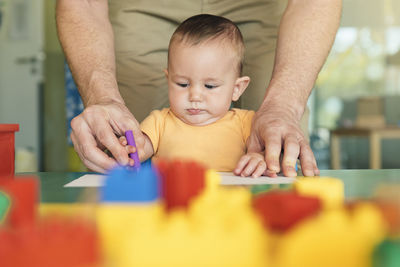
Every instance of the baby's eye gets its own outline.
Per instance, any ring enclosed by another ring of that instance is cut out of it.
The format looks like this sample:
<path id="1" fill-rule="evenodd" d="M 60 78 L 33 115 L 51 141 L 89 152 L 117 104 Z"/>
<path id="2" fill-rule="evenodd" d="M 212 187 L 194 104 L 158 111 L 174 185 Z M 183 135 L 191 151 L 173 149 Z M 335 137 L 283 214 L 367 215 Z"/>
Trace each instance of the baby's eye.
<path id="1" fill-rule="evenodd" d="M 218 87 L 215 85 L 205 84 L 205 87 L 208 89 L 212 89 Z"/>
<path id="2" fill-rule="evenodd" d="M 188 83 L 176 83 L 178 86 L 183 87 L 183 88 L 188 87 Z"/>

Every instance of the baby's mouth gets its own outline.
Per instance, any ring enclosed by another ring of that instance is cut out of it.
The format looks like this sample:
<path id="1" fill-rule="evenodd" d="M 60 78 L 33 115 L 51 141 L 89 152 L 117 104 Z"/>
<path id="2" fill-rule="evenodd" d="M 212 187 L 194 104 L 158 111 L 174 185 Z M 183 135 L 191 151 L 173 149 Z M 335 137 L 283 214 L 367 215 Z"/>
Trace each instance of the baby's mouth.
<path id="1" fill-rule="evenodd" d="M 196 115 L 198 114 L 203 110 L 199 109 L 189 108 L 191 109 L 187 109 L 188 113 L 191 115 Z"/>

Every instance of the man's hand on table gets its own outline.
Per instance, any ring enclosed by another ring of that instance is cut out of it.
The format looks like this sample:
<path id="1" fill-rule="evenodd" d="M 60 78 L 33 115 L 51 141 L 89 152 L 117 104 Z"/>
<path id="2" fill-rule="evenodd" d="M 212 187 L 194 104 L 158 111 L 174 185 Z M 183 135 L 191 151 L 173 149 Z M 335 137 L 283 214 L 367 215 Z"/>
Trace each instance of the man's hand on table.
<path id="1" fill-rule="evenodd" d="M 252 130 L 247 144 L 248 152 L 259 152 L 265 150 L 265 161 L 267 165 L 267 169 L 266 174 L 271 177 L 275 177 L 278 172 L 282 169 L 284 176 L 293 177 L 297 176 L 295 165 L 299 157 L 303 175 L 308 176 L 320 175 L 313 152 L 300 127 L 300 119 L 296 118 L 295 114 L 293 113 L 282 104 L 282 108 L 278 105 L 266 105 L 260 108 L 256 113 L 253 121 Z M 284 155 L 281 157 L 281 152 Z"/>

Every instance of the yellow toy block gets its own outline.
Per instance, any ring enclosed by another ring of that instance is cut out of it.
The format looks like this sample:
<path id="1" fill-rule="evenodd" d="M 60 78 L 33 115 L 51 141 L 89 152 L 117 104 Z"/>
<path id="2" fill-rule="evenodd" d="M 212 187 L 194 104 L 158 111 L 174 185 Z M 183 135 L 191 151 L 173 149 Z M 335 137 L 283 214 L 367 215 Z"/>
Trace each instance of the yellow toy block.
<path id="1" fill-rule="evenodd" d="M 324 208 L 330 209 L 331 208 L 336 208 L 342 206 L 344 201 L 344 186 L 343 182 L 339 179 L 330 177 L 300 177 L 294 184 L 294 188 L 299 194 L 307 196 L 312 196 L 320 198 L 323 204 Z"/>
<path id="2" fill-rule="evenodd" d="M 61 216 L 67 218 L 76 218 L 76 217 L 85 219 L 89 220 L 93 220 L 95 218 L 96 210 L 96 203 L 43 203 L 39 205 L 38 211 L 40 217 L 57 216 Z"/>
<path id="3" fill-rule="evenodd" d="M 251 192 L 242 188 L 222 188 L 215 186 L 219 174 L 208 170 L 206 190 L 194 199 L 188 209 L 175 209 L 167 213 L 160 204 L 136 206 L 127 204 L 123 205 L 103 204 L 99 205 L 97 216 L 98 226 L 106 256 L 106 266 L 120 267 L 131 266 L 250 266 L 269 266 L 268 247 L 268 235 L 252 208 L 251 203 Z"/>
<path id="4" fill-rule="evenodd" d="M 385 232 L 385 227 L 382 217 L 377 208 L 372 205 L 366 204 L 359 204 L 351 211 L 342 208 L 327 210 L 321 213 L 317 218 L 304 221 L 283 236 L 279 242 L 275 266 L 282 267 L 295 267 L 299 266 L 316 267 L 324 266 L 325 267 L 362 267 L 371 266 L 372 249 L 383 239 Z"/>
<path id="5" fill-rule="evenodd" d="M 100 234 L 100 241 L 102 245 L 103 254 L 105 258 L 105 266 L 129 266 L 125 264 L 125 258 L 121 256 L 126 253 L 126 238 L 138 238 L 143 244 L 143 246 L 149 249 L 148 253 L 152 251 L 149 245 L 145 245 L 152 241 L 145 238 L 153 234 L 151 233 L 160 226 L 163 221 L 163 208 L 160 202 L 155 202 L 153 203 L 142 204 L 122 203 L 103 203 L 98 206 L 96 215 L 98 231 Z"/>
<path id="6" fill-rule="evenodd" d="M 210 169 L 208 169 L 205 174 L 205 189 L 204 189 L 207 193 L 209 192 L 213 192 L 217 191 L 220 187 L 221 182 L 221 178 L 219 174 L 214 170 Z"/>

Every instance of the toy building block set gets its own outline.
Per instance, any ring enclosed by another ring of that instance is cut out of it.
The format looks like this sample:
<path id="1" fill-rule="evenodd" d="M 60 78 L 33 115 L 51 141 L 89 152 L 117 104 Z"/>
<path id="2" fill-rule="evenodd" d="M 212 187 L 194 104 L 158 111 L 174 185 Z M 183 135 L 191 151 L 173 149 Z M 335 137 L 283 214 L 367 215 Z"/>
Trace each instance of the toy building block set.
<path id="1" fill-rule="evenodd" d="M 220 186 L 220 177 L 218 173 L 192 161 L 170 160 L 160 160 L 154 164 L 143 164 L 139 170 L 117 168 L 110 171 L 103 187 L 99 189 L 98 200 L 78 212 L 80 203 L 65 204 L 69 212 L 58 208 L 44 209 L 45 204 L 40 204 L 40 180 L 33 176 L 15 176 L 11 163 L 0 176 L 0 267 L 41 266 L 123 267 L 128 266 L 220 266 L 327 267 L 389 267 L 400 266 L 399 211 L 398 203 L 360 200 L 344 201 L 344 183 L 339 179 L 327 177 L 304 177 L 296 179 L 293 185 L 278 189 L 270 189 L 255 193 L 248 188 L 237 186 Z M 86 209 L 86 215 L 81 214 Z"/>
<path id="2" fill-rule="evenodd" d="M 271 190 L 253 195 L 246 187 L 220 187 L 218 173 L 206 169 L 196 162 L 176 161 L 160 161 L 153 166 L 143 165 L 139 171 L 120 168 L 110 171 L 104 187 L 100 188 L 99 201 L 92 204 L 94 212 L 92 218 L 59 214 L 38 213 L 39 181 L 34 177 L 14 177 L 2 178 L 0 184 L 0 266 L 244 266 L 274 266 L 281 267 L 304 266 L 399 266 L 400 245 L 395 232 L 391 231 L 384 213 L 378 204 L 364 201 L 344 202 L 344 184 L 338 179 L 325 177 L 315 178 L 299 178 L 292 187 L 280 190 Z"/>

